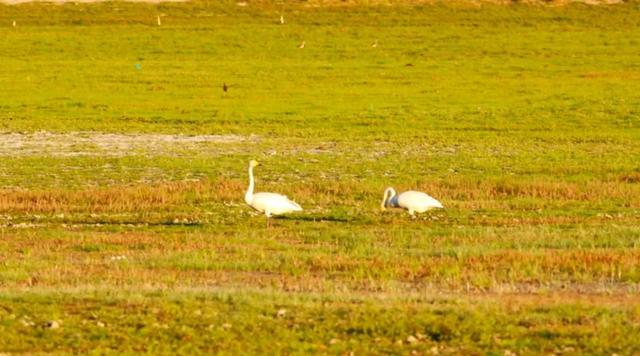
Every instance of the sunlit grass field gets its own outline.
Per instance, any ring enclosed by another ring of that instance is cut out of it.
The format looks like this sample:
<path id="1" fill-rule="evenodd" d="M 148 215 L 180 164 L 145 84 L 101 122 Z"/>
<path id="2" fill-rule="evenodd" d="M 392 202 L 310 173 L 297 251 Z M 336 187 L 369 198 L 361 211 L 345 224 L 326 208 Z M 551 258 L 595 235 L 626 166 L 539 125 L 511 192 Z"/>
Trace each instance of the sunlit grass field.
<path id="1" fill-rule="evenodd" d="M 191 353 L 462 354 L 640 354 L 640 170 L 640 2 L 631 1 L 616 5 L 493 4 L 470 2 L 309 2 L 200 2 L 153 4 L 110 3 L 0 5 L 0 353 Z M 306 211 L 273 220 L 272 226 L 243 203 L 249 159 L 263 162 L 256 170 L 257 190 L 284 193 L 301 204 Z M 405 211 L 379 211 L 383 189 L 424 190 L 447 207 L 412 220 Z"/>

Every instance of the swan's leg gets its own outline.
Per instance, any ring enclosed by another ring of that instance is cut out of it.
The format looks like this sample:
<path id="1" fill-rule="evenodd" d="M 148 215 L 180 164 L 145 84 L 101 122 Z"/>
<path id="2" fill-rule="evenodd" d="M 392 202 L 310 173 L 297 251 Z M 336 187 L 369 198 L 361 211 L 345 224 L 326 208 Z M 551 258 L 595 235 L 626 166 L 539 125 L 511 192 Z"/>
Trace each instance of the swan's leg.
<path id="1" fill-rule="evenodd" d="M 415 219 L 416 218 L 414 210 L 410 210 L 408 211 L 412 219 Z"/>
<path id="2" fill-rule="evenodd" d="M 269 228 L 270 228 L 271 224 L 271 213 L 269 212 L 265 212 L 266 220 L 266 227 Z"/>

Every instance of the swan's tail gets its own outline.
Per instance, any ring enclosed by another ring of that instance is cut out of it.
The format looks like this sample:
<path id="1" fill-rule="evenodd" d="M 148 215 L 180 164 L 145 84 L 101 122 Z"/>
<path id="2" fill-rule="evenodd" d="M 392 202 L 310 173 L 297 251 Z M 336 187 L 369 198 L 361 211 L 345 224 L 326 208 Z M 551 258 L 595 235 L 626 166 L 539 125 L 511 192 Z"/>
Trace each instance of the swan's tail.
<path id="1" fill-rule="evenodd" d="M 434 208 L 441 208 L 443 209 L 444 207 L 441 202 L 440 202 L 437 200 L 433 198 L 432 199 L 432 204 Z"/>
<path id="2" fill-rule="evenodd" d="M 289 202 L 292 206 L 294 208 L 293 211 L 303 211 L 303 208 L 297 203 L 293 201 L 289 200 Z"/>

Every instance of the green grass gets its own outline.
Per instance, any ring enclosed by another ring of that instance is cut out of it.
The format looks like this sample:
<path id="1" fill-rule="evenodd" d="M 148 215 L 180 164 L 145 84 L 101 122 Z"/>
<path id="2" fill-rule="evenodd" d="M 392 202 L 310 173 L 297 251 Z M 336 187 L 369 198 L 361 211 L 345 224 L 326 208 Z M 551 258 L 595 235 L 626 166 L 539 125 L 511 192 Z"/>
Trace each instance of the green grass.
<path id="1" fill-rule="evenodd" d="M 241 8 L 235 1 L 147 5 L 123 3 L 0 6 L 0 299 L 0 352 L 114 352 L 389 353 L 638 353 L 640 279 L 640 71 L 640 3 L 633 1 L 614 6 L 445 3 L 384 5 L 252 2 Z M 256 170 L 258 190 L 286 193 L 305 208 L 305 212 L 275 220 L 271 229 L 242 202 L 249 159 L 265 163 Z M 447 208 L 412 220 L 403 212 L 381 213 L 378 208 L 384 187 L 391 185 L 399 190 L 422 189 L 442 201 Z M 166 143 L 156 134 L 171 134 L 184 140 L 195 135 L 240 135 L 226 142 Z M 56 320 L 60 328 L 50 329 L 45 324 Z M 222 82 L 231 85 L 225 96 Z"/>
<path id="2" fill-rule="evenodd" d="M 335 297 L 286 296 L 273 294 L 182 290 L 179 294 L 161 292 L 147 293 L 88 291 L 84 297 L 62 294 L 29 294 L 18 297 L 0 296 L 2 302 L 0 330 L 13 344 L 4 350 L 9 352 L 36 349 L 44 351 L 69 352 L 73 351 L 103 353 L 117 350 L 130 353 L 206 352 L 245 353 L 370 353 L 498 353 L 521 351 L 525 353 L 574 353 L 584 349 L 594 353 L 613 351 L 625 354 L 639 351 L 635 339 L 638 335 L 638 306 L 615 305 L 606 307 L 590 304 L 571 305 L 547 300 L 548 305 L 540 306 L 509 300 L 499 307 L 485 300 L 472 301 L 456 298 L 404 298 L 400 301 Z M 53 320 L 64 320 L 54 329 L 47 326 Z"/>

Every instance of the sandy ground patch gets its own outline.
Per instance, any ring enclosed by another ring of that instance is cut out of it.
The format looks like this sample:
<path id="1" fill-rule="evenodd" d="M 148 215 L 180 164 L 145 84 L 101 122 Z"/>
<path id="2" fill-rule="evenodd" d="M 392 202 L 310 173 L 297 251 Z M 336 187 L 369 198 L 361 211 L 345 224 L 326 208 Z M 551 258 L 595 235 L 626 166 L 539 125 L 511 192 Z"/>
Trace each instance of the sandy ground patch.
<path id="1" fill-rule="evenodd" d="M 111 156 L 146 155 L 150 156 L 161 155 L 173 155 L 196 150 L 211 153 L 219 153 L 237 147 L 239 143 L 256 140 L 257 136 L 219 135 L 192 135 L 146 134 L 121 134 L 94 132 L 83 132 L 55 133 L 42 131 L 33 133 L 0 133 L 0 156 L 59 156 L 63 157 L 86 156 Z"/>
<path id="2" fill-rule="evenodd" d="M 43 2 L 60 4 L 65 3 L 92 3 L 99 2 L 114 1 L 112 0 L 0 0 L 0 3 L 8 4 L 10 5 L 14 4 L 18 4 L 32 2 Z M 127 2 L 150 3 L 173 2 L 185 2 L 189 0 L 123 0 Z"/>

